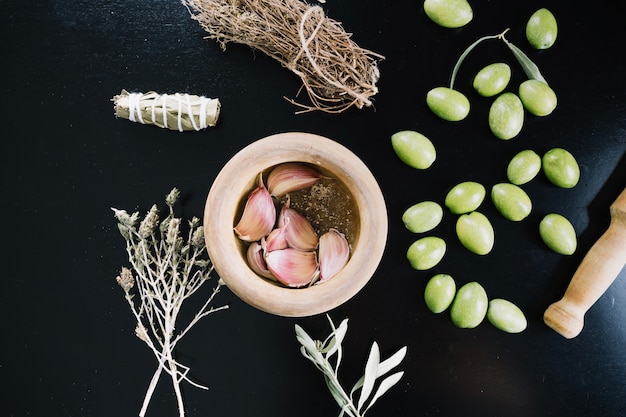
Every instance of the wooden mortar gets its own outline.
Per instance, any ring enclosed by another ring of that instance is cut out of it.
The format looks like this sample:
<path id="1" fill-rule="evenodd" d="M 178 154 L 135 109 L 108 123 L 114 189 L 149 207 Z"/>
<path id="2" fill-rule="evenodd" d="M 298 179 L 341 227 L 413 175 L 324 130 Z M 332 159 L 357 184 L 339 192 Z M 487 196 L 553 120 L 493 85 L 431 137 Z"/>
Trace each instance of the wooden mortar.
<path id="1" fill-rule="evenodd" d="M 218 274 L 232 292 L 249 304 L 265 312 L 288 317 L 300 317 L 316 315 L 333 309 L 351 298 L 365 286 L 379 265 L 386 245 L 388 229 L 387 211 L 381 189 L 367 166 L 353 153 L 341 144 L 322 136 L 299 132 L 287 132 L 266 137 L 249 145 L 237 153 L 221 170 L 210 189 L 205 206 L 204 219 L 205 237 L 210 258 Z M 300 162 L 317 167 L 323 172 L 341 183 L 352 197 L 357 214 L 357 226 L 352 234 L 350 260 L 339 273 L 324 283 L 303 288 L 287 288 L 263 278 L 254 273 L 247 263 L 244 243 L 237 238 L 233 230 L 247 196 L 255 186 L 259 173 L 284 162 Z"/>
<path id="2" fill-rule="evenodd" d="M 604 293 L 620 273 L 626 262 L 626 190 L 625 188 L 610 207 L 611 220 L 608 229 L 591 248 L 576 271 L 562 299 L 549 306 L 544 313 L 544 321 L 547 325 L 566 338 L 571 339 L 578 335 L 582 330 L 584 322 L 584 315 L 591 307 Z"/>

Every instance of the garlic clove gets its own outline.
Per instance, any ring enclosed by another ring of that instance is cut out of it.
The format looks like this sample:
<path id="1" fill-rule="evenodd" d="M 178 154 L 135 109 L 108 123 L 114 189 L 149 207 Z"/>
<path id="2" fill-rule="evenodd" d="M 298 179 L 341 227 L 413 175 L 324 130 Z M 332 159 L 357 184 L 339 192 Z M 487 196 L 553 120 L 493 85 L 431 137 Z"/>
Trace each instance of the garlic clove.
<path id="1" fill-rule="evenodd" d="M 265 253 L 265 260 L 268 268 L 278 281 L 289 287 L 301 287 L 310 283 L 316 276 L 318 271 L 317 264 L 316 253 L 312 251 L 303 251 L 292 248 L 288 248 Z"/>
<path id="2" fill-rule="evenodd" d="M 350 252 L 349 245 L 345 236 L 337 230 L 331 228 L 328 232 L 324 233 L 319 239 L 319 259 L 320 279 L 318 283 L 323 282 L 331 278 L 341 271 L 348 261 Z"/>
<path id="3" fill-rule="evenodd" d="M 276 209 L 272 197 L 263 183 L 261 174 L 258 187 L 249 194 L 242 216 L 238 223 L 234 229 L 240 239 L 248 242 L 257 241 L 271 232 L 276 220 Z"/>
<path id="4" fill-rule="evenodd" d="M 320 173 L 313 168 L 300 163 L 283 163 L 273 168 L 267 178 L 267 186 L 271 196 L 280 197 L 290 192 L 299 190 L 313 185 L 322 177 Z"/>
<path id="5" fill-rule="evenodd" d="M 262 242 L 264 252 L 269 252 L 282 249 L 285 249 L 289 246 L 286 238 L 287 234 L 287 230 L 286 226 L 274 228 Z"/>
<path id="6" fill-rule="evenodd" d="M 276 279 L 269 270 L 265 261 L 264 256 L 264 251 L 261 242 L 252 242 L 249 246 L 247 252 L 247 258 L 248 264 L 252 270 L 260 276 L 274 280 Z"/>
<path id="7" fill-rule="evenodd" d="M 290 208 L 288 203 L 282 207 L 278 219 L 278 228 L 285 228 L 285 238 L 289 246 L 290 247 L 304 251 L 314 251 L 318 244 L 318 236 L 311 224 L 304 216 L 294 209 Z"/>

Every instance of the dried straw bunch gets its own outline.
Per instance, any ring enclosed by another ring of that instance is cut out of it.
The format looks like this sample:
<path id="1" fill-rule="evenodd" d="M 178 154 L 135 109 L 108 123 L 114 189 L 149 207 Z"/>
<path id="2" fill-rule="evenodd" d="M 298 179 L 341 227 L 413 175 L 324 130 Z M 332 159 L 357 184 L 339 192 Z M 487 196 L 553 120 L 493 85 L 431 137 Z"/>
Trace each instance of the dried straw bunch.
<path id="1" fill-rule="evenodd" d="M 209 34 L 209 38 L 216 39 L 224 49 L 228 42 L 245 44 L 268 55 L 299 76 L 311 102 L 307 105 L 288 99 L 292 103 L 303 108 L 299 113 L 315 110 L 320 110 L 330 113 L 340 113 L 353 106 L 360 108 L 373 105 L 370 98 L 378 92 L 376 85 L 379 75 L 377 63 L 383 56 L 362 48 L 351 40 L 351 34 L 345 32 L 340 23 L 327 17 L 320 6 L 312 6 L 299 0 L 181 0 L 192 16 Z"/>

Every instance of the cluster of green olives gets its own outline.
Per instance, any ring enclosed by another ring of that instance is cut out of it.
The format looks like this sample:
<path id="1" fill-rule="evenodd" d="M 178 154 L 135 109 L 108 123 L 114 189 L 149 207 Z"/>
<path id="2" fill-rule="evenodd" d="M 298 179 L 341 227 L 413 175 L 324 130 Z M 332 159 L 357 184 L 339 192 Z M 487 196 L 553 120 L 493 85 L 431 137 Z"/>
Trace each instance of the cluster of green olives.
<path id="1" fill-rule="evenodd" d="M 522 186 L 537 176 L 541 170 L 551 183 L 561 188 L 572 188 L 578 183 L 580 176 L 580 168 L 572 153 L 562 148 L 552 148 L 541 157 L 531 149 L 522 150 L 512 157 L 507 165 L 506 174 L 509 181 L 495 184 L 491 188 L 490 196 L 493 204 L 499 213 L 508 220 L 518 222 L 528 217 L 532 210 L 532 201 Z M 444 200 L 445 207 L 453 214 L 458 216 L 456 224 L 456 234 L 461 244 L 470 251 L 479 255 L 486 255 L 493 249 L 495 238 L 494 229 L 489 219 L 478 210 L 488 193 L 484 185 L 474 181 L 463 181 L 453 186 L 447 193 Z M 425 136 L 410 129 L 394 133 L 391 138 L 392 146 L 398 157 L 408 165 L 417 169 L 428 169 L 436 159 L 436 150 L 432 142 Z M 559 254 L 568 255 L 573 254 L 577 246 L 576 232 L 571 223 L 561 214 L 552 213 L 545 216 L 539 226 L 539 234 L 548 247 Z M 402 220 L 406 228 L 413 233 L 422 234 L 433 230 L 441 223 L 444 213 L 442 206 L 434 201 L 421 201 L 406 209 L 402 216 Z M 442 238 L 435 236 L 425 236 L 412 243 L 407 250 L 407 258 L 414 269 L 421 270 L 431 269 L 443 259 L 447 248 L 446 243 Z"/>
<path id="2" fill-rule="evenodd" d="M 424 298 L 427 308 L 434 313 L 438 314 L 450 309 L 450 316 L 454 325 L 460 328 L 474 328 L 481 324 L 486 317 L 490 323 L 500 330 L 510 333 L 519 333 L 526 329 L 527 325 L 526 317 L 520 308 L 510 301 L 501 298 L 489 299 L 483 286 L 477 282 L 466 283 L 457 290 L 455 282 L 451 275 L 440 273 L 430 278 L 426 285 L 424 292 Z"/>
<path id="3" fill-rule="evenodd" d="M 482 40 L 500 38 L 508 45 L 530 78 L 521 83 L 516 91 L 506 91 L 511 79 L 511 67 L 503 62 L 496 62 L 483 67 L 473 78 L 473 88 L 482 97 L 495 97 L 490 107 L 488 122 L 492 133 L 499 139 L 508 140 L 517 136 L 523 127 L 525 111 L 536 116 L 546 116 L 552 113 L 557 105 L 557 96 L 532 62 L 521 50 L 504 39 L 504 34 L 493 36 L 487 36 L 472 44 L 459 59 L 455 71 L 468 53 Z M 444 120 L 451 121 L 459 121 L 465 119 L 470 111 L 470 102 L 466 95 L 454 89 L 453 82 L 455 73 L 454 71 L 450 87 L 439 86 L 432 89 L 426 94 L 426 103 L 433 113 Z M 544 8 L 536 11 L 529 19 L 526 29 L 527 39 L 532 46 L 538 49 L 546 49 L 555 42 L 558 29 L 554 15 L 548 10 Z M 462 5 L 466 0 L 427 0 L 424 5 L 427 15 L 438 24 L 448 27 L 450 22 L 457 21 L 448 14 L 468 15 Z M 442 20 L 447 24 L 442 24 Z"/>
<path id="4" fill-rule="evenodd" d="M 450 87 L 435 87 L 426 94 L 427 106 L 439 117 L 448 121 L 461 121 L 470 113 L 470 102 L 466 96 L 453 88 L 454 78 L 462 60 L 481 40 L 499 38 L 505 42 L 523 68 L 529 79 L 521 83 L 516 92 L 507 91 L 511 78 L 511 69 L 507 63 L 496 62 L 481 69 L 474 77 L 473 88 L 481 97 L 495 97 L 489 112 L 489 127 L 496 137 L 507 140 L 517 136 L 522 129 L 525 112 L 538 116 L 548 116 L 557 107 L 557 97 L 532 61 L 518 48 L 506 40 L 503 34 L 481 38 L 469 47 L 460 58 L 453 72 Z M 424 291 L 424 297 L 427 307 L 436 314 L 449 309 L 452 322 L 461 329 L 477 327 L 485 318 L 497 328 L 514 334 L 522 331 L 528 326 L 524 314 L 514 303 L 500 298 L 489 300 L 483 287 L 477 282 L 469 282 L 457 290 L 453 277 L 446 274 L 437 274 L 428 281 Z M 521 221 L 530 215 L 532 208 L 531 199 L 521 186 L 530 181 L 542 170 L 551 183 L 559 187 L 570 188 L 578 184 L 580 169 L 574 157 L 566 149 L 554 148 L 541 157 L 533 150 L 524 150 L 513 157 L 506 168 L 508 181 L 493 185 L 490 194 L 492 202 L 501 215 L 510 221 Z M 478 210 L 486 197 L 487 190 L 482 184 L 472 181 L 464 181 L 453 186 L 445 196 L 444 205 L 452 214 L 457 215 L 456 233 L 461 245 L 477 255 L 487 255 L 494 247 L 494 229 L 488 218 Z M 391 136 L 392 146 L 398 157 L 409 166 L 422 170 L 429 168 L 436 160 L 436 150 L 431 140 L 419 132 L 404 129 Z M 550 213 L 543 218 L 538 228 L 541 238 L 549 248 L 560 254 L 572 254 L 576 247 L 576 232 L 568 219 L 556 213 Z M 473 19 L 473 11 L 467 0 L 424 0 L 424 9 L 427 16 L 438 25 L 449 28 L 457 28 L 467 24 Z M 446 242 L 440 237 L 430 234 L 416 239 L 408 248 L 406 256 L 411 266 L 418 270 L 428 270 L 439 264 L 446 252 Z M 401 218 L 407 230 L 417 234 L 428 234 L 441 223 L 444 213 L 442 205 L 434 201 L 422 201 L 406 209 Z M 558 28 L 552 13 L 545 8 L 534 12 L 526 25 L 526 36 L 531 46 L 537 49 L 547 49 L 555 43 Z"/>

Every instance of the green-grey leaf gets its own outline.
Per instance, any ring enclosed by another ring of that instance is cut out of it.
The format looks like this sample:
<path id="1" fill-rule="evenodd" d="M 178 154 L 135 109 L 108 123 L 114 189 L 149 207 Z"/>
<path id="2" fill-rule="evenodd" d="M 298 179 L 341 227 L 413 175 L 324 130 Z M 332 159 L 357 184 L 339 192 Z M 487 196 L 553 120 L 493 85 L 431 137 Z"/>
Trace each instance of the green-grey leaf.
<path id="1" fill-rule="evenodd" d="M 381 377 L 400 364 L 405 357 L 407 352 L 407 347 L 405 346 L 400 349 L 390 357 L 380 363 L 377 370 L 377 378 Z M 363 386 L 364 377 L 361 377 L 356 383 L 352 389 L 350 393 L 351 397 L 357 390 Z"/>
<path id="2" fill-rule="evenodd" d="M 368 359 L 366 364 L 364 377 L 363 386 L 359 399 L 357 407 L 357 410 L 362 410 L 364 404 L 371 393 L 374 386 L 375 381 L 377 377 L 377 372 L 380 360 L 380 353 L 378 345 L 375 341 L 372 345 Z"/>
<path id="3" fill-rule="evenodd" d="M 345 320 L 335 331 L 327 346 L 322 350 L 322 353 L 326 353 L 327 358 L 333 355 L 340 347 L 346 334 L 347 330 L 347 323 Z"/>
<path id="4" fill-rule="evenodd" d="M 538 67 L 523 51 L 503 37 L 501 38 L 506 44 L 512 52 L 515 57 L 520 64 L 523 70 L 529 79 L 533 79 L 541 81 L 547 84 L 547 82 L 540 72 Z"/>
<path id="5" fill-rule="evenodd" d="M 385 374 L 395 367 L 399 365 L 405 357 L 407 352 L 407 347 L 405 346 L 397 351 L 396 353 L 379 364 L 377 375 L 379 377 Z"/>
<path id="6" fill-rule="evenodd" d="M 336 385 L 335 381 L 329 377 L 325 375 L 325 381 L 330 392 L 340 408 L 341 408 L 342 412 L 346 412 L 351 415 L 352 415 L 350 404 L 343 391 L 341 387 Z"/>
<path id="7" fill-rule="evenodd" d="M 461 65 L 461 64 L 469 53 L 479 44 L 484 40 L 493 39 L 500 37 L 502 35 L 491 35 L 489 36 L 485 36 L 480 38 L 470 45 L 462 54 L 457 61 L 453 69 L 450 82 L 450 89 L 453 89 L 455 79 Z"/>
<path id="8" fill-rule="evenodd" d="M 297 324 L 295 326 L 296 337 L 299 342 L 305 347 L 309 350 L 316 350 L 316 346 L 314 341 L 313 340 L 306 332 L 302 327 Z"/>
<path id="9" fill-rule="evenodd" d="M 401 371 L 391 375 L 383 380 L 380 384 L 376 392 L 365 411 L 367 411 L 376 401 L 379 398 L 401 379 L 404 373 L 405 372 Z"/>

